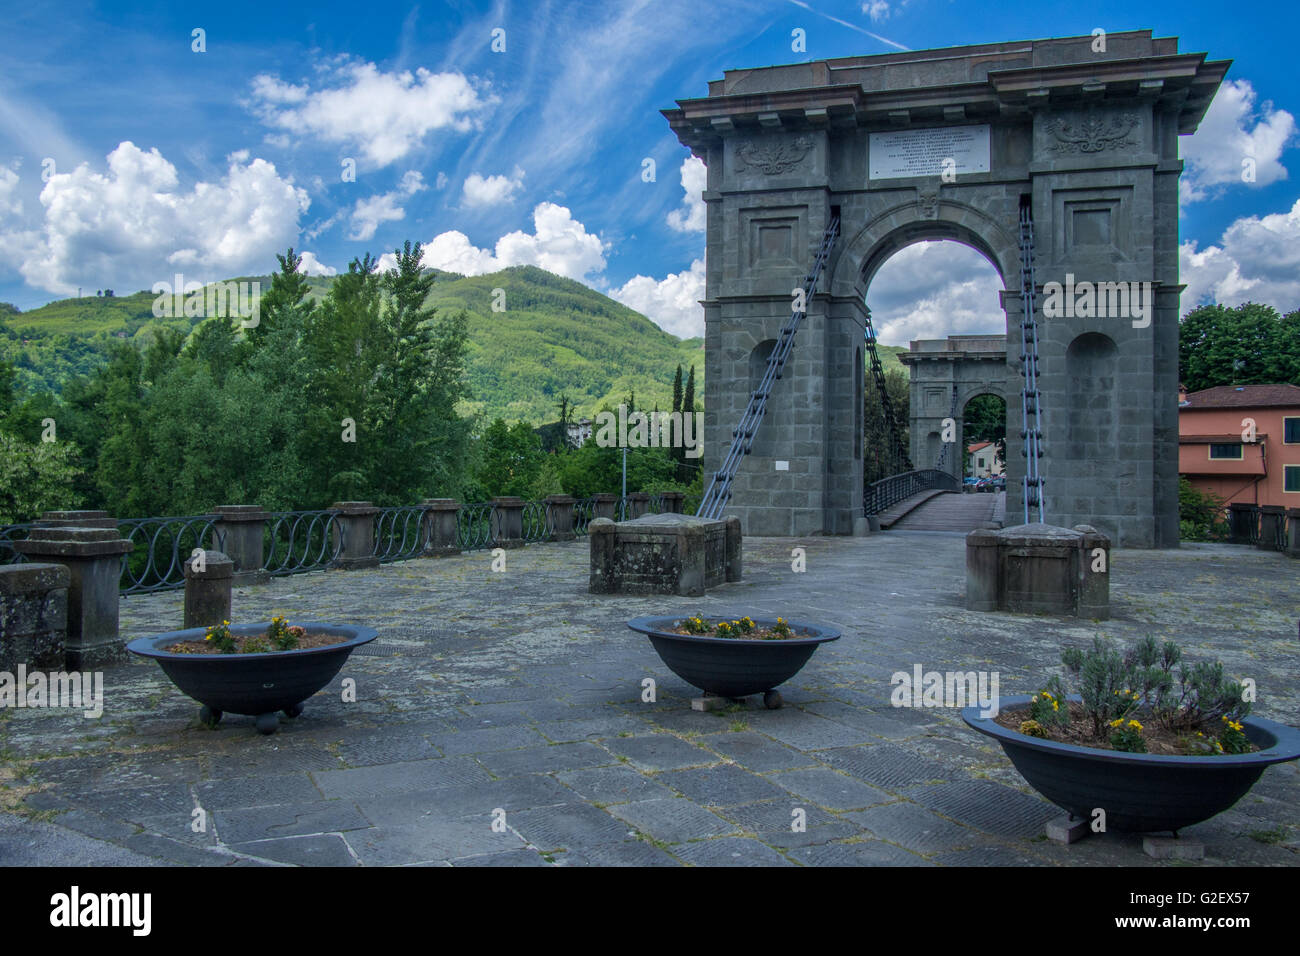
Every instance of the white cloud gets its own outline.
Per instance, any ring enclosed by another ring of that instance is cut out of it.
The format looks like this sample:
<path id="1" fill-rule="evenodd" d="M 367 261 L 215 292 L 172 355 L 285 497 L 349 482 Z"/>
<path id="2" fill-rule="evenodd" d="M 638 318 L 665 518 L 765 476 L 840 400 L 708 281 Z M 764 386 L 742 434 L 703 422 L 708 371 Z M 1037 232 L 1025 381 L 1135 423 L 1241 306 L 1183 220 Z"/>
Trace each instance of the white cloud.
<path id="1" fill-rule="evenodd" d="M 890 3 L 885 0 L 866 0 L 862 5 L 862 11 L 869 16 L 873 23 L 882 21 L 888 19 L 890 15 Z"/>
<path id="2" fill-rule="evenodd" d="M 424 245 L 422 260 L 424 266 L 471 275 L 483 274 L 518 265 L 534 265 L 556 274 L 579 280 L 603 271 L 606 265 L 604 254 L 606 246 L 598 236 L 587 232 L 584 225 L 573 218 L 568 208 L 543 201 L 533 210 L 534 230 L 532 234 L 515 231 L 499 237 L 493 251 L 475 247 L 464 233 L 457 231 L 443 232 Z M 387 253 L 379 259 L 380 268 L 384 270 L 395 268 L 395 257 Z"/>
<path id="3" fill-rule="evenodd" d="M 310 276 L 332 276 L 337 274 L 337 270 L 320 262 L 314 253 L 310 251 L 303 251 L 300 255 L 301 261 L 297 272 Z"/>
<path id="4" fill-rule="evenodd" d="M 1180 199 L 1185 203 L 1202 200 L 1230 185 L 1243 183 L 1243 161 L 1249 158 L 1254 162 L 1255 187 L 1261 187 L 1287 178 L 1287 171 L 1280 161 L 1281 153 L 1297 130 L 1294 118 L 1288 111 L 1273 108 L 1272 102 L 1265 102 L 1257 112 L 1255 105 L 1257 94 L 1248 80 L 1228 81 L 1223 83 L 1195 134 L 1181 140 L 1182 155 L 1187 167 L 1180 181 Z"/>
<path id="5" fill-rule="evenodd" d="M 516 166 L 511 176 L 495 175 L 484 177 L 478 173 L 473 173 L 468 176 L 463 186 L 464 204 L 470 207 L 492 206 L 511 202 L 523 185 L 524 171 Z"/>
<path id="6" fill-rule="evenodd" d="M 465 75 L 453 72 L 433 73 L 425 69 L 386 73 L 368 62 L 344 62 L 325 71 L 331 87 L 312 91 L 307 84 L 296 86 L 282 82 L 278 77 L 263 73 L 253 79 L 251 107 L 266 125 L 295 134 L 314 136 L 326 142 L 355 146 L 372 164 L 382 167 L 402 159 L 416 149 L 430 132 L 444 128 L 464 133 L 475 126 L 475 116 L 496 100 L 479 91 Z"/>
<path id="7" fill-rule="evenodd" d="M 998 294 L 1002 287 L 997 271 L 981 254 L 966 246 L 950 241 L 918 242 L 903 248 L 886 261 L 872 279 L 866 298 L 878 338 L 883 344 L 907 346 L 911 340 L 943 338 L 953 334 L 1006 333 L 1005 314 L 1000 307 Z"/>
<path id="8" fill-rule="evenodd" d="M 703 200 L 702 193 L 706 186 L 707 176 L 707 169 L 702 160 L 692 156 L 683 161 L 680 171 L 680 179 L 684 194 L 681 209 L 671 211 L 667 217 L 668 226 L 678 232 L 704 232 L 706 227 L 706 205 Z"/>
<path id="9" fill-rule="evenodd" d="M 20 178 L 14 169 L 0 167 L 0 214 L 18 216 L 22 211 L 22 202 L 16 195 L 16 188 Z"/>
<path id="10" fill-rule="evenodd" d="M 693 261 L 689 269 L 660 280 L 645 276 L 637 275 L 609 293 L 610 297 L 645 315 L 666 331 L 681 338 L 701 337 L 704 332 L 704 313 L 699 301 L 705 296 L 705 260 L 701 258 Z"/>
<path id="11" fill-rule="evenodd" d="M 1300 307 L 1300 199 L 1288 212 L 1239 218 L 1225 230 L 1219 244 L 1199 250 L 1193 240 L 1180 245 L 1180 277 L 1187 287 L 1181 295 L 1181 315 L 1208 301 L 1233 306 L 1249 301 L 1271 305 L 1284 314 Z"/>
<path id="12" fill-rule="evenodd" d="M 448 185 L 449 179 L 445 173 L 441 171 L 437 175 L 434 188 L 437 190 L 442 190 Z"/>
<path id="13" fill-rule="evenodd" d="M 350 216 L 352 230 L 348 239 L 365 241 L 373 238 L 379 225 L 384 222 L 402 220 L 405 216 L 405 209 L 397 203 L 427 188 L 419 171 L 407 171 L 395 191 L 375 195 L 365 200 L 358 200 Z"/>
<path id="14" fill-rule="evenodd" d="M 188 191 L 181 188 L 175 167 L 154 148 L 147 153 L 126 140 L 107 155 L 107 173 L 95 172 L 85 163 L 70 173 L 52 175 L 39 196 L 45 218 L 36 230 L 4 235 L 0 240 L 29 284 L 58 294 L 75 294 L 77 286 L 94 287 L 111 284 L 119 289 L 144 288 L 184 271 L 187 280 L 206 281 L 265 271 L 276 253 L 295 243 L 299 231 L 298 218 L 311 204 L 305 191 L 280 176 L 273 164 L 242 151 L 229 155 L 226 174 L 219 183 L 198 182 Z"/>

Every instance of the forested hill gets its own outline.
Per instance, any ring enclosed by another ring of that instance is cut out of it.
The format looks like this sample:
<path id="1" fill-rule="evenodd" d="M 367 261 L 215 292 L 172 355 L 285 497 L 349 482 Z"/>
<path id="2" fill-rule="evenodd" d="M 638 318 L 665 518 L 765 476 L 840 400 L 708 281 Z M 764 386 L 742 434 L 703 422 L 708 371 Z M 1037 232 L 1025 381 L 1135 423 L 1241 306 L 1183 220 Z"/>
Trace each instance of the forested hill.
<path id="1" fill-rule="evenodd" d="M 582 284 L 533 267 L 514 267 L 474 278 L 439 272 L 427 302 L 444 314 L 466 310 L 470 345 L 466 372 L 473 397 L 464 411 L 540 424 L 556 420 L 559 395 L 567 394 L 581 416 L 594 414 L 605 401 L 615 405 L 633 391 L 640 406 L 671 408 L 673 372 L 678 364 L 696 367 L 698 394 L 702 395 L 703 359 L 702 339 L 680 340 L 659 328 L 651 320 Z M 125 340 L 147 341 L 159 325 L 188 330 L 202 319 L 156 319 L 152 312 L 155 295 L 148 291 L 110 297 L 86 296 L 58 301 L 22 314 L 0 304 L 0 359 L 7 358 L 16 366 L 18 388 L 25 392 L 58 391 L 71 376 L 88 373 L 103 365 L 112 343 Z M 324 297 L 333 278 L 311 278 L 312 296 Z M 270 276 L 243 278 L 260 281 L 262 292 L 270 289 Z M 505 311 L 492 311 L 496 301 Z"/>

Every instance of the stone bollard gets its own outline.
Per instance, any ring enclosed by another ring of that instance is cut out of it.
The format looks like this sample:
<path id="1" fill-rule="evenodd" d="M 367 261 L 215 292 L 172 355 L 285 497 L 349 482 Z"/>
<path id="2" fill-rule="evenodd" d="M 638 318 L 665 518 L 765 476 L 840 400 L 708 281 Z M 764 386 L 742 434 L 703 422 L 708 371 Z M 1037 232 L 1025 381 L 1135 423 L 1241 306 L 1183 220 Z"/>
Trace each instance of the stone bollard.
<path id="1" fill-rule="evenodd" d="M 596 518 L 603 518 L 613 521 L 616 517 L 618 496 L 610 493 L 599 493 L 592 496 L 593 502 L 593 513 Z"/>
<path id="2" fill-rule="evenodd" d="M 966 537 L 966 606 L 968 610 L 988 612 L 997 610 L 1000 561 L 999 538 L 990 530 L 979 529 L 969 532 Z"/>
<path id="3" fill-rule="evenodd" d="M 638 492 L 627 495 L 627 512 L 623 520 L 633 520 L 646 514 L 650 513 L 650 494 L 643 492 Z"/>
<path id="4" fill-rule="evenodd" d="M 492 548 L 519 548 L 524 546 L 523 533 L 523 512 L 524 502 L 520 497 L 504 496 L 491 499 L 491 514 Z"/>
<path id="5" fill-rule="evenodd" d="M 556 541 L 569 541 L 574 540 L 576 536 L 573 529 L 575 499 L 568 495 L 552 495 L 543 499 L 546 507 L 548 534 L 549 540 Z"/>
<path id="6" fill-rule="evenodd" d="M 663 513 L 683 513 L 683 504 L 685 496 L 683 492 L 669 491 L 671 492 L 663 492 L 660 496 L 663 502 Z"/>
<path id="7" fill-rule="evenodd" d="M 29 668 L 60 670 L 65 669 L 68 599 L 70 576 L 68 568 L 61 564 L 24 563 L 0 566 L 0 672 L 15 673 L 21 664 Z"/>
<path id="8" fill-rule="evenodd" d="M 1287 547 L 1286 552 L 1289 557 L 1300 558 L 1300 508 L 1291 508 L 1287 510 L 1288 526 Z"/>
<path id="9" fill-rule="evenodd" d="M 446 556 L 460 553 L 458 517 L 462 505 L 455 499 L 437 498 L 423 500 L 420 505 L 422 512 L 422 538 L 424 542 L 423 556 Z"/>
<path id="10" fill-rule="evenodd" d="M 594 593 L 614 593 L 618 587 L 615 577 L 615 565 L 617 525 L 610 518 L 599 517 L 591 520 L 588 527 L 588 535 L 590 542 L 590 563 L 589 592 Z"/>
<path id="11" fill-rule="evenodd" d="M 1108 536 L 1088 524 L 1074 525 L 1073 530 L 1081 533 L 1079 563 L 1079 591 L 1076 614 L 1080 617 L 1105 620 L 1110 619 L 1109 591 L 1111 542 Z"/>
<path id="12" fill-rule="evenodd" d="M 203 554 L 203 564 L 199 568 L 196 558 L 184 561 L 184 628 L 209 627 L 231 619 L 232 597 L 235 564 L 232 559 L 221 551 L 205 550 Z"/>
<path id="13" fill-rule="evenodd" d="M 36 560 L 64 565 L 69 573 L 67 612 L 66 667 L 76 670 L 88 670 L 125 659 L 127 655 L 119 633 L 119 594 L 123 555 L 134 550 L 134 543 L 119 536 L 116 520 L 101 511 L 73 511 L 69 512 L 46 512 L 32 528 L 26 540 L 14 542 L 14 550 Z"/>
<path id="14" fill-rule="evenodd" d="M 335 502 L 330 509 L 334 515 L 331 534 L 338 555 L 333 564 L 337 568 L 345 570 L 357 570 L 377 567 L 380 563 L 375 551 L 375 516 L 380 510 L 370 502 L 366 501 Z"/>
<path id="15" fill-rule="evenodd" d="M 1265 505 L 1259 507 L 1260 523 L 1259 536 L 1255 546 L 1261 550 L 1282 550 L 1279 548 L 1285 517 L 1285 509 L 1280 506 Z"/>
<path id="16" fill-rule="evenodd" d="M 738 516 L 730 516 L 725 518 L 726 529 L 725 536 L 726 559 L 725 581 L 730 582 L 741 581 L 743 568 L 741 521 Z"/>
<path id="17" fill-rule="evenodd" d="M 213 525 L 218 549 L 227 556 L 233 565 L 233 584 L 238 585 L 269 582 L 270 576 L 264 569 L 264 544 L 266 523 L 271 514 L 257 505 L 221 505 L 213 510 L 219 520 Z"/>

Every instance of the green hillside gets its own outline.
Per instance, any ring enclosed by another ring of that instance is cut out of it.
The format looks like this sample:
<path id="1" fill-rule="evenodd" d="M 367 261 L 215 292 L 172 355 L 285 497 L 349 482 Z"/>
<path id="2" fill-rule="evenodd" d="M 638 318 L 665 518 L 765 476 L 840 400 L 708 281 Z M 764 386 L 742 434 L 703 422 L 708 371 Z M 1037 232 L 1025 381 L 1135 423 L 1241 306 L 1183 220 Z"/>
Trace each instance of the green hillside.
<path id="1" fill-rule="evenodd" d="M 560 395 L 569 395 L 579 417 L 593 415 L 604 404 L 616 405 L 634 391 L 639 406 L 671 408 L 671 382 L 676 365 L 695 366 L 697 398 L 704 400 L 703 339 L 679 340 L 642 315 L 583 284 L 528 265 L 470 278 L 439 271 L 428 301 L 443 314 L 465 310 L 469 320 L 468 381 L 473 394 L 464 411 L 540 424 L 555 420 Z M 16 365 L 19 387 L 29 392 L 58 391 L 69 377 L 90 372 L 102 365 L 112 343 L 124 340 L 146 341 L 160 324 L 186 330 L 202 320 L 195 318 L 155 319 L 152 310 L 155 294 L 144 291 L 117 297 L 93 296 L 61 300 L 22 314 L 0 304 L 0 356 Z M 895 356 L 906 349 L 881 345 L 879 350 L 886 371 L 903 368 Z M 309 280 L 313 297 L 324 297 L 333 279 L 315 276 Z M 504 312 L 493 311 L 495 289 L 504 291 Z M 240 277 L 270 289 L 270 276 Z"/>

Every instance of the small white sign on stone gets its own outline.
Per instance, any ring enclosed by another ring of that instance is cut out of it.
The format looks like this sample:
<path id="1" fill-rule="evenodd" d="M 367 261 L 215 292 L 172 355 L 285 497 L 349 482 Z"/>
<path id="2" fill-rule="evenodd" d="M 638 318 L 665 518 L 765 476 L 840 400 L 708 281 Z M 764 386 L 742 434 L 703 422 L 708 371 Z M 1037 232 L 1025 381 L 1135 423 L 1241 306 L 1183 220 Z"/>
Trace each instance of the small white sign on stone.
<path id="1" fill-rule="evenodd" d="M 990 171 L 990 125 L 974 125 L 871 133 L 869 137 L 869 179 L 885 179 L 943 175 L 946 160 L 951 160 L 950 171 L 957 176 Z"/>
<path id="2" fill-rule="evenodd" d="M 789 471 L 789 460 L 777 460 L 775 463 L 775 471 Z"/>

